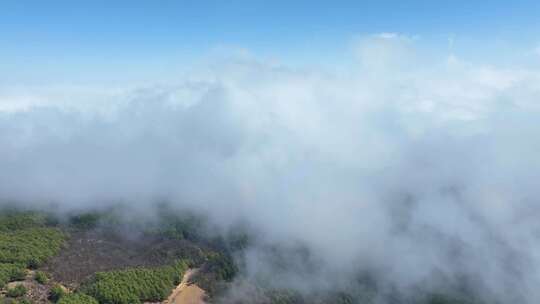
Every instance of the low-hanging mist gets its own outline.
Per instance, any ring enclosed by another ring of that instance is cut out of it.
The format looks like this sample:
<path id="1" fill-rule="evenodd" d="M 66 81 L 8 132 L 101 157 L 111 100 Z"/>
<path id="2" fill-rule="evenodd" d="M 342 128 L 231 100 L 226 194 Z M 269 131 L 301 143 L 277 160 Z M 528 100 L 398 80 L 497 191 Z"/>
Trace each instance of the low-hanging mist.
<path id="1" fill-rule="evenodd" d="M 297 69 L 250 59 L 226 60 L 169 85 L 113 90 L 101 88 L 13 88 L 0 93 L 0 198 L 5 202 L 45 205 L 54 203 L 62 210 L 89 208 L 121 202 L 144 213 L 162 199 L 206 214 L 218 225 L 225 228 L 240 221 L 248 223 L 260 236 L 259 246 L 278 243 L 293 249 L 300 243 L 310 251 L 309 261 L 292 252 L 290 269 L 281 273 L 277 282 L 302 288 L 329 286 L 367 269 L 389 286 L 402 287 L 439 284 L 434 277 L 456 282 L 466 276 L 483 294 L 515 303 L 537 303 L 540 299 L 540 221 L 539 189 L 540 171 L 540 70 L 471 64 L 452 55 L 440 60 L 424 58 L 415 48 L 413 39 L 387 34 L 361 39 L 347 68 L 331 70 L 322 68 Z M 275 274 L 264 251 L 256 245 L 245 253 L 245 277 Z M 305 271 L 303 263 L 317 263 L 314 272 Z"/>

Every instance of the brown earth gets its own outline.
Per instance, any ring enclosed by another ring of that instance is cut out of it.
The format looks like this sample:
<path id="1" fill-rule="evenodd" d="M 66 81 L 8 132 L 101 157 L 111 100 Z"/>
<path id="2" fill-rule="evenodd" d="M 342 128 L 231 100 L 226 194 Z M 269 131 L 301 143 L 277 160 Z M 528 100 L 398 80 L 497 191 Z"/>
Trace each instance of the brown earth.
<path id="1" fill-rule="evenodd" d="M 200 288 L 195 284 L 190 283 L 192 276 L 198 271 L 195 269 L 189 269 L 185 274 L 183 278 L 181 283 L 176 287 L 166 301 L 162 302 L 165 304 L 204 304 L 205 291 Z"/>

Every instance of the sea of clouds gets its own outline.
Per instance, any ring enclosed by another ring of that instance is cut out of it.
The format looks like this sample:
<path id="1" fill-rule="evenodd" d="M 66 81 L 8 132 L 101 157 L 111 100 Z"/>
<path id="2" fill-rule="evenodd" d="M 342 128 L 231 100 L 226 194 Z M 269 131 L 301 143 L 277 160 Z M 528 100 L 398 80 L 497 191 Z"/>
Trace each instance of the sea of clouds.
<path id="1" fill-rule="evenodd" d="M 303 270 L 293 268 L 278 281 L 288 284 L 326 286 L 330 275 L 335 282 L 362 269 L 377 271 L 383 281 L 398 287 L 437 284 L 433 277 L 456 281 L 464 276 L 477 283 L 482 293 L 515 303 L 537 303 L 540 299 L 540 99 L 540 70 L 466 62 L 453 55 L 427 59 L 417 49 L 417 40 L 397 35 L 387 34 L 363 37 L 354 48 L 355 58 L 340 69 L 298 68 L 252 59 L 231 59 L 189 75 L 173 84 L 120 88 L 81 86 L 2 87 L 0 94 L 0 198 L 7 202 L 42 204 L 56 203 L 61 209 L 70 210 L 122 202 L 143 211 L 162 199 L 207 214 L 223 228 L 243 220 L 260 232 L 263 244 L 306 245 L 318 267 L 317 271 L 301 281 Z M 265 264 L 264 252 L 253 247 L 246 258 L 246 276 L 255 276 L 275 270 Z"/>

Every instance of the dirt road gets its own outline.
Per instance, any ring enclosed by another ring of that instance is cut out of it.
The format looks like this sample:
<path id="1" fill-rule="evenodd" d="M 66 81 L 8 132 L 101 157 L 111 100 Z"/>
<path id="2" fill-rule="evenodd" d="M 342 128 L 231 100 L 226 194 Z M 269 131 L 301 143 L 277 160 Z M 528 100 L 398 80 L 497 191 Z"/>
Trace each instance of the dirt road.
<path id="1" fill-rule="evenodd" d="M 182 280 L 180 284 L 176 287 L 168 298 L 164 303 L 171 304 L 204 304 L 204 298 L 205 292 L 195 284 L 189 284 L 190 279 L 197 271 L 197 269 L 189 269 L 184 275 Z"/>

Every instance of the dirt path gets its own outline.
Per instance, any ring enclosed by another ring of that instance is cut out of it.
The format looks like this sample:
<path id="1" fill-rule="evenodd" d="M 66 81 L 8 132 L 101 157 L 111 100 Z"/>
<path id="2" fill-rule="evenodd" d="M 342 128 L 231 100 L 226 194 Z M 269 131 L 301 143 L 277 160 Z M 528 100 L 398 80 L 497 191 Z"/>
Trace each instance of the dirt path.
<path id="1" fill-rule="evenodd" d="M 164 303 L 171 304 L 204 304 L 204 298 L 205 292 L 200 288 L 197 285 L 189 283 L 190 279 L 197 271 L 197 269 L 189 269 L 184 275 L 182 280 L 180 284 L 176 287 L 168 298 Z"/>

